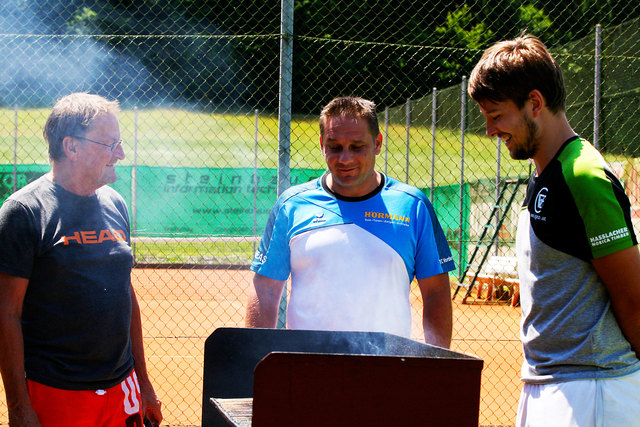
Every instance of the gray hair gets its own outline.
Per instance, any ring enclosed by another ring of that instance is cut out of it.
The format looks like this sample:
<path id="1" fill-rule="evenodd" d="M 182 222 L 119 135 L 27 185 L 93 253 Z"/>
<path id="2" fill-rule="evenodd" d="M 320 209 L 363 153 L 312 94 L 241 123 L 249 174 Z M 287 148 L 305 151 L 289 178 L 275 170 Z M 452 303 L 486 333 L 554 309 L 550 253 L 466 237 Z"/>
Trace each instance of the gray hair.
<path id="1" fill-rule="evenodd" d="M 49 157 L 51 161 L 61 160 L 64 156 L 62 142 L 65 137 L 74 135 L 83 136 L 91 126 L 94 119 L 99 115 L 105 113 L 118 114 L 120 110 L 118 101 L 110 101 L 98 95 L 81 92 L 71 94 L 63 97 L 58 100 L 54 106 L 44 126 L 43 135 L 49 146 Z"/>

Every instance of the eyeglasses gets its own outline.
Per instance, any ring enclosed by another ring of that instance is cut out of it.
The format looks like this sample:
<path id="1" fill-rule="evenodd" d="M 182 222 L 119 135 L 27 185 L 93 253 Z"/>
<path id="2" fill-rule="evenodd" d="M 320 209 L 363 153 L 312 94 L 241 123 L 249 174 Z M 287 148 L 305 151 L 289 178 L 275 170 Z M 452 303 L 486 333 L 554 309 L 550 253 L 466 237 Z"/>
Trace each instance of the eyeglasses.
<path id="1" fill-rule="evenodd" d="M 117 149 L 118 146 L 122 145 L 124 141 L 121 139 L 111 144 L 107 144 L 96 141 L 93 140 L 85 137 L 77 136 L 72 136 L 73 138 L 85 140 L 90 142 L 104 146 L 109 147 L 110 151 L 113 152 Z"/>

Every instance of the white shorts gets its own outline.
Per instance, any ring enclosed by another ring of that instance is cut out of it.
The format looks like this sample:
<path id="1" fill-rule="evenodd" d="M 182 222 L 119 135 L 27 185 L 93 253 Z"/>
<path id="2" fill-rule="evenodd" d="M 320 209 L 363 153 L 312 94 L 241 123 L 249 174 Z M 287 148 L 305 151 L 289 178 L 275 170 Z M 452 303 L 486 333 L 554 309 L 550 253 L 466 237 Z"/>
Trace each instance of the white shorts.
<path id="1" fill-rule="evenodd" d="M 516 427 L 640 427 L 640 370 L 632 374 L 619 378 L 595 380 L 578 380 L 547 384 L 525 384 L 521 393 L 516 423 Z"/>

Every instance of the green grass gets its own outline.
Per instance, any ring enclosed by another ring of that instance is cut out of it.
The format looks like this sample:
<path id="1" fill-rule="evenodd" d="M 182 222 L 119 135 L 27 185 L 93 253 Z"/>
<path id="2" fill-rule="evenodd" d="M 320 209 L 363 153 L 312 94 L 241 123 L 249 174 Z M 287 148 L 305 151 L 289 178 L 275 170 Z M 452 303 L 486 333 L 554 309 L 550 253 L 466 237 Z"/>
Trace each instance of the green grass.
<path id="1" fill-rule="evenodd" d="M 256 124 L 255 113 L 239 114 L 215 114 L 173 109 L 149 109 L 136 112 L 129 110 L 122 111 L 119 119 L 126 157 L 121 163 L 127 166 L 134 163 L 151 166 L 198 167 L 253 167 L 255 160 L 255 143 L 257 137 L 257 167 L 276 168 L 278 164 L 278 120 L 276 116 L 260 115 Z M 0 109 L 0 163 L 12 163 L 14 158 L 14 143 L 17 135 L 17 163 L 48 163 L 47 147 L 41 135 L 49 109 L 18 110 L 17 121 L 13 109 Z M 291 168 L 324 168 L 325 164 L 319 149 L 317 117 L 294 117 L 291 130 Z M 435 166 L 434 181 L 437 186 L 460 183 L 461 165 L 461 136 L 458 130 L 439 129 L 436 133 Z M 496 141 L 483 135 L 465 134 L 464 181 L 496 178 Z M 414 126 L 410 129 L 409 169 L 409 183 L 421 187 L 429 186 L 431 182 L 432 137 L 430 127 Z M 406 130 L 404 125 L 389 124 L 388 137 L 377 160 L 377 168 L 401 180 L 406 180 L 407 166 Z M 505 147 L 501 146 L 501 177 L 528 174 L 528 163 L 511 160 Z M 610 162 L 625 160 L 620 156 L 604 156 Z"/>
<path id="2" fill-rule="evenodd" d="M 216 114 L 170 109 L 151 109 L 139 111 L 124 110 L 119 117 L 126 158 L 121 163 L 155 166 L 198 167 L 253 167 L 255 159 L 255 141 L 258 140 L 257 167 L 276 168 L 278 163 L 278 120 L 276 116 L 261 115 L 256 122 L 253 112 L 245 115 Z M 41 134 L 48 109 L 19 110 L 17 123 L 18 163 L 47 163 L 47 148 Z M 325 164 L 320 152 L 316 117 L 294 117 L 291 131 L 291 168 L 324 168 Z M 461 161 L 460 147 L 461 137 L 459 131 L 441 130 L 436 133 L 435 185 L 459 184 Z M 496 177 L 496 142 L 490 138 L 467 134 L 465 138 L 465 181 Z M 409 169 L 409 183 L 423 188 L 431 184 L 431 164 L 432 146 L 431 129 L 423 126 L 415 126 L 410 129 Z M 377 161 L 378 170 L 387 170 L 389 175 L 402 180 L 406 180 L 406 130 L 404 125 L 391 125 L 385 144 L 389 153 L 382 152 Z M 13 163 L 14 153 L 15 115 L 14 110 L 0 110 L 0 162 Z M 513 162 L 503 147 L 502 153 L 501 176 L 516 175 L 525 169 L 522 162 Z"/>
<path id="3" fill-rule="evenodd" d="M 232 167 L 253 167 L 255 159 L 256 121 L 253 112 L 245 115 L 213 114 L 173 109 L 153 109 L 139 111 L 125 110 L 120 115 L 120 128 L 127 158 L 121 164 L 133 164 L 134 160 L 139 164 L 153 166 Z M 19 110 L 17 122 L 18 163 L 47 163 L 47 148 L 41 134 L 48 109 Z M 320 152 L 317 119 L 313 117 L 294 117 L 291 129 L 291 168 L 323 168 L 325 164 Z M 435 182 L 440 185 L 460 182 L 460 135 L 458 131 L 438 130 L 436 137 L 436 165 Z M 467 180 L 495 176 L 496 154 L 495 140 L 477 135 L 465 135 L 465 174 Z M 409 158 L 409 182 L 420 186 L 431 183 L 431 129 L 421 126 L 411 127 Z M 278 145 L 278 117 L 262 115 L 257 119 L 258 167 L 277 167 Z M 406 176 L 406 131 L 404 125 L 390 124 L 387 142 L 387 170 L 391 176 L 404 180 Z M 13 110 L 0 110 L 0 126 L 1 136 L 0 160 L 5 163 L 13 162 L 14 152 L 15 114 Z M 502 175 L 521 169 L 503 152 Z M 385 167 L 385 154 L 383 150 L 378 159 L 377 165 L 382 171 Z"/>
<path id="4" fill-rule="evenodd" d="M 246 265 L 251 263 L 258 242 L 248 241 L 183 242 L 171 241 L 164 242 L 135 242 L 133 246 L 136 263 L 148 263 L 152 264 L 161 263 L 211 264 L 217 264 Z"/>

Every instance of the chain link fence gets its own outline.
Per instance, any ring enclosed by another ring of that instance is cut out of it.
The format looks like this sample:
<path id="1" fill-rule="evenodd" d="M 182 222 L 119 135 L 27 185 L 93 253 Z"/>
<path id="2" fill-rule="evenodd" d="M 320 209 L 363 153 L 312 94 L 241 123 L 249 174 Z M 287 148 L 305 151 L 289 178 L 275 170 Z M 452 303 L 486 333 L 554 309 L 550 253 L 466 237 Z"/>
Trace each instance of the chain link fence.
<path id="1" fill-rule="evenodd" d="M 422 189 L 432 200 L 456 257 L 457 270 L 451 276 L 454 301 L 453 350 L 482 356 L 484 363 L 480 425 L 513 425 L 519 390 L 520 344 L 518 338 L 519 309 L 508 303 L 513 291 L 507 270 L 490 291 L 470 281 L 476 261 L 513 258 L 515 213 L 524 196 L 522 182 L 531 172 L 529 163 L 512 161 L 500 142 L 486 137 L 480 112 L 465 93 L 465 79 L 484 49 L 494 41 L 514 37 L 526 30 L 543 38 L 564 69 L 568 93 L 567 114 L 576 131 L 596 143 L 626 185 L 637 220 L 640 189 L 638 151 L 640 88 L 640 6 L 623 0 L 552 2 L 420 1 L 341 0 L 268 2 L 249 0 L 238 4 L 226 1 L 35 0 L 4 0 L 0 5 L 0 185 L 3 198 L 48 170 L 47 148 L 41 134 L 44 122 L 56 98 L 75 91 L 91 91 L 121 101 L 120 125 L 127 158 L 119 164 L 116 188 L 129 203 L 136 268 L 131 276 L 140 301 L 150 375 L 164 404 L 165 426 L 200 426 L 204 340 L 218 327 L 244 325 L 246 291 L 252 275 L 248 268 L 272 205 L 281 189 L 319 176 L 325 169 L 318 142 L 317 116 L 322 106 L 337 95 L 358 95 L 376 101 L 385 142 L 376 168 Z M 414 283 L 411 296 L 415 314 L 413 338 L 420 340 L 420 293 Z M 6 400 L 0 400 L 0 425 L 7 425 Z"/>

